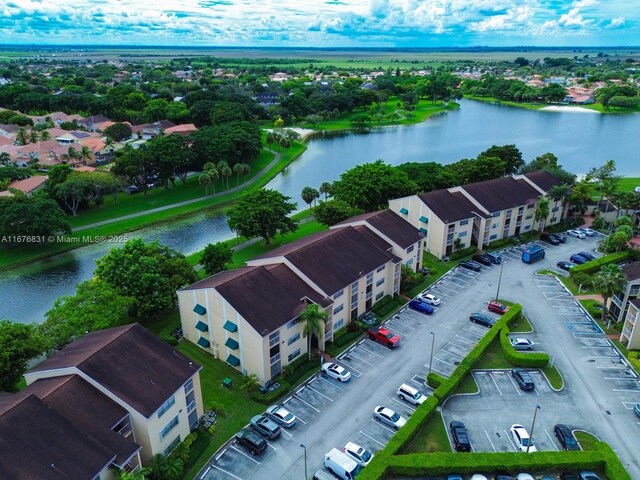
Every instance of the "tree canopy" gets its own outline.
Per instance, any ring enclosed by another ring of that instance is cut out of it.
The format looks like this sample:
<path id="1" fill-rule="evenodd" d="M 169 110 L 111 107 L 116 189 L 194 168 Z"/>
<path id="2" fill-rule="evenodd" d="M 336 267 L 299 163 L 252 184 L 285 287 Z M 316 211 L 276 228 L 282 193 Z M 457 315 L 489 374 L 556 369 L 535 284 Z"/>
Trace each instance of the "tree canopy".
<path id="1" fill-rule="evenodd" d="M 347 203 L 338 199 L 333 199 L 326 201 L 321 201 L 314 211 L 314 215 L 317 221 L 327 226 L 332 226 L 356 214 L 356 210 Z"/>
<path id="2" fill-rule="evenodd" d="M 228 268 L 228 264 L 232 261 L 233 252 L 228 244 L 220 242 L 206 245 L 200 263 L 208 275 L 213 275 Z"/>
<path id="3" fill-rule="evenodd" d="M 71 231 L 67 218 L 64 212 L 54 200 L 50 198 L 43 192 L 37 192 L 30 196 L 18 194 L 13 197 L 0 197 L 0 236 L 13 236 L 28 235 L 47 236 L 58 233 L 70 233 Z"/>
<path id="4" fill-rule="evenodd" d="M 0 320 L 0 360 L 0 391 L 12 392 L 16 390 L 22 375 L 27 369 L 29 360 L 43 353 L 45 349 L 45 344 L 43 338 L 38 332 L 36 325 L 17 323 L 6 320 Z"/>

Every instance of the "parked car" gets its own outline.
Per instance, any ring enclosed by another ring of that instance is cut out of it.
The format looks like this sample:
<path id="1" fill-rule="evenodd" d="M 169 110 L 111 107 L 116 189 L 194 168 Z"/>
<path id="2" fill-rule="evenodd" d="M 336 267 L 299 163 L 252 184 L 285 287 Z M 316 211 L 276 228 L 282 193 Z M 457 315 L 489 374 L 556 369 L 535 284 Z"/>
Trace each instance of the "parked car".
<path id="1" fill-rule="evenodd" d="M 520 473 L 516 476 L 516 480 L 535 480 L 535 478 L 531 475 L 527 473 Z"/>
<path id="2" fill-rule="evenodd" d="M 580 480 L 600 480 L 600 479 L 596 473 L 589 471 L 581 471 L 579 476 Z"/>
<path id="3" fill-rule="evenodd" d="M 537 449 L 531 440 L 529 435 L 525 428 L 521 425 L 517 424 L 513 424 L 510 430 L 517 447 L 523 452 L 527 452 L 527 447 L 529 453 L 533 453 L 537 452 Z"/>
<path id="4" fill-rule="evenodd" d="M 577 229 L 586 235 L 590 237 L 596 236 L 598 233 L 595 231 L 589 228 L 579 228 L 581 229 Z"/>
<path id="5" fill-rule="evenodd" d="M 397 430 L 406 424 L 406 419 L 396 412 L 387 407 L 379 406 L 375 406 L 373 413 L 375 419 Z"/>
<path id="6" fill-rule="evenodd" d="M 596 259 L 598 257 L 596 257 L 590 253 L 582 251 L 577 254 L 585 258 L 589 261 L 592 261 Z"/>
<path id="7" fill-rule="evenodd" d="M 457 474 L 449 474 L 446 479 L 447 480 L 464 480 L 462 476 Z"/>
<path id="8" fill-rule="evenodd" d="M 320 469 L 315 472 L 313 476 L 313 480 L 336 480 L 336 477 L 332 474 L 324 470 Z"/>
<path id="9" fill-rule="evenodd" d="M 397 393 L 400 399 L 411 403 L 415 405 L 419 405 L 423 403 L 426 399 L 426 397 L 416 389 L 406 384 L 402 384 L 397 390 Z"/>
<path id="10" fill-rule="evenodd" d="M 520 351 L 530 351 L 534 349 L 534 343 L 530 340 L 526 338 L 519 337 L 519 338 L 511 338 L 511 344 L 515 350 Z"/>
<path id="11" fill-rule="evenodd" d="M 376 341 L 385 345 L 389 348 L 396 348 L 400 342 L 400 338 L 395 334 L 389 330 L 383 327 L 379 327 L 367 330 L 367 335 L 370 340 Z"/>
<path id="12" fill-rule="evenodd" d="M 552 245 L 556 246 L 560 244 L 560 242 L 554 235 L 546 233 L 544 233 L 540 235 L 540 240 L 544 241 Z"/>
<path id="13" fill-rule="evenodd" d="M 457 421 L 452 421 L 450 424 L 450 429 L 453 443 L 456 451 L 463 452 L 470 452 L 471 446 L 469 439 L 467 430 L 463 422 Z"/>
<path id="14" fill-rule="evenodd" d="M 474 312 L 469 317 L 470 321 L 477 324 L 483 325 L 490 328 L 496 323 L 495 319 L 489 315 L 481 312 Z"/>
<path id="15" fill-rule="evenodd" d="M 340 450 L 334 448 L 325 455 L 323 465 L 334 475 L 343 480 L 351 480 L 356 478 L 362 469 L 362 467 L 354 460 Z"/>
<path id="16" fill-rule="evenodd" d="M 266 414 L 273 420 L 281 426 L 286 428 L 290 428 L 295 425 L 297 420 L 296 416 L 281 405 L 274 405 L 266 408 Z"/>
<path id="17" fill-rule="evenodd" d="M 277 438 L 281 434 L 281 429 L 279 425 L 268 417 L 264 415 L 257 415 L 251 418 L 250 424 L 253 429 L 265 437 L 270 440 Z"/>
<path id="18" fill-rule="evenodd" d="M 488 302 L 488 307 L 487 305 L 488 310 L 494 313 L 497 313 L 501 315 L 507 312 L 509 308 L 503 304 L 497 301 L 493 300 L 493 301 Z"/>
<path id="19" fill-rule="evenodd" d="M 492 260 L 483 254 L 477 254 L 472 256 L 472 261 L 474 261 L 483 265 L 488 266 L 492 265 Z"/>
<path id="20" fill-rule="evenodd" d="M 488 480 L 487 477 L 481 474 L 473 474 L 470 480 Z"/>
<path id="21" fill-rule="evenodd" d="M 518 368 L 514 368 L 511 372 L 512 376 L 522 391 L 532 391 L 536 388 L 532 378 L 526 370 Z"/>
<path id="22" fill-rule="evenodd" d="M 586 235 L 583 233 L 577 230 L 568 230 L 566 233 L 571 236 L 577 238 L 582 239 L 586 238 Z"/>
<path id="23" fill-rule="evenodd" d="M 430 315 L 434 312 L 434 308 L 430 305 L 420 300 L 419 300 L 414 299 L 409 302 L 408 306 L 412 309 L 425 314 Z"/>
<path id="24" fill-rule="evenodd" d="M 417 272 L 423 275 L 428 276 L 430 273 L 430 269 L 425 267 L 423 268 L 419 268 Z"/>
<path id="25" fill-rule="evenodd" d="M 636 403 L 638 404 L 635 404 L 634 409 L 633 409 L 636 416 L 640 418 L 640 403 Z"/>
<path id="26" fill-rule="evenodd" d="M 366 312 L 360 319 L 362 322 L 368 325 L 372 325 L 376 323 L 377 321 L 377 317 L 371 312 Z"/>
<path id="27" fill-rule="evenodd" d="M 514 477 L 508 474 L 500 473 L 495 475 L 494 480 L 514 480 Z"/>
<path id="28" fill-rule="evenodd" d="M 575 267 L 575 264 L 565 261 L 559 261 L 556 266 L 566 271 L 568 271 L 572 268 Z"/>
<path id="29" fill-rule="evenodd" d="M 368 450 L 364 448 L 359 445 L 349 441 L 341 451 L 351 458 L 357 463 L 363 467 L 369 464 L 369 462 L 373 459 L 374 455 Z"/>
<path id="30" fill-rule="evenodd" d="M 560 474 L 560 476 L 561 480 L 580 480 L 577 474 L 564 472 Z"/>
<path id="31" fill-rule="evenodd" d="M 255 431 L 245 428 L 238 432 L 235 436 L 235 442 L 249 449 L 252 455 L 256 455 L 261 454 L 267 447 L 267 442 L 259 435 Z"/>
<path id="32" fill-rule="evenodd" d="M 566 243 L 566 235 L 562 233 L 554 233 L 553 235 L 562 243 Z"/>
<path id="33" fill-rule="evenodd" d="M 575 437 L 570 429 L 566 425 L 562 424 L 556 424 L 554 427 L 554 433 L 561 445 L 565 450 L 580 450 L 580 448 Z"/>
<path id="34" fill-rule="evenodd" d="M 464 261 L 459 264 L 460 267 L 477 272 L 481 272 L 481 265 L 478 263 L 474 261 Z"/>
<path id="35" fill-rule="evenodd" d="M 578 254 L 574 254 L 570 256 L 570 261 L 578 265 L 580 265 L 586 263 L 588 260 L 584 257 Z"/>
<path id="36" fill-rule="evenodd" d="M 342 366 L 332 362 L 327 362 L 322 364 L 321 368 L 322 374 L 341 382 L 348 382 L 351 378 L 351 372 Z"/>
<path id="37" fill-rule="evenodd" d="M 486 253 L 485 255 L 489 258 L 490 258 L 493 264 L 499 264 L 502 262 L 502 258 L 499 254 L 495 253 Z"/>
<path id="38" fill-rule="evenodd" d="M 433 306 L 437 306 L 440 305 L 441 301 L 439 298 L 434 295 L 429 293 L 425 293 L 420 295 L 420 300 L 428 304 Z"/>

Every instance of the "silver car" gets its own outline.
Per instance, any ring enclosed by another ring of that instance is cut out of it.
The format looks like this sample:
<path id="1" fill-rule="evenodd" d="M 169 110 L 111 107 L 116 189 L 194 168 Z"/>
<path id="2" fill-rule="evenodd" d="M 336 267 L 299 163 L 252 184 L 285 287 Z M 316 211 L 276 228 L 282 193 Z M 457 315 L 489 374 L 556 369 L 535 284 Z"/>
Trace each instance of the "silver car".
<path id="1" fill-rule="evenodd" d="M 520 351 L 530 351 L 534 349 L 534 343 L 530 340 L 526 338 L 512 338 L 511 343 L 514 349 Z"/>
<path id="2" fill-rule="evenodd" d="M 582 232 L 578 230 L 568 230 L 566 233 L 571 236 L 577 238 L 582 239 L 586 238 L 586 235 Z"/>
<path id="3" fill-rule="evenodd" d="M 293 427 L 296 423 L 297 420 L 294 414 L 293 414 L 281 405 L 274 405 L 267 408 L 266 411 L 267 416 L 273 420 L 282 427 L 289 428 Z"/>
<path id="4" fill-rule="evenodd" d="M 375 419 L 397 430 L 406 424 L 406 419 L 396 412 L 386 407 L 380 406 L 376 406 L 373 413 Z"/>

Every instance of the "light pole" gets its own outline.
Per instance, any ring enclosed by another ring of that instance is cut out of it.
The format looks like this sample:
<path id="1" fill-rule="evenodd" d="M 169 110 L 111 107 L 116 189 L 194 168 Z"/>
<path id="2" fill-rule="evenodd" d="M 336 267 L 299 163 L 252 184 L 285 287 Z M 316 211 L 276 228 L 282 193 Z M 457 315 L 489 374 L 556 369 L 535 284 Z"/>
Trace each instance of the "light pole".
<path id="1" fill-rule="evenodd" d="M 527 443 L 526 453 L 529 453 L 529 449 L 531 445 L 533 442 L 533 435 L 535 424 L 537 413 L 537 412 L 541 407 L 537 404 L 534 413 L 530 432 L 530 436 L 528 444 Z"/>
<path id="2" fill-rule="evenodd" d="M 497 287 L 496 297 L 495 300 L 498 301 L 500 288 L 501 284 L 501 280 L 503 271 L 503 267 L 504 263 L 501 262 L 500 265 L 501 265 L 500 270 L 499 279 Z"/>
<path id="3" fill-rule="evenodd" d="M 434 332 L 430 332 L 430 333 L 432 337 L 431 348 L 430 357 L 428 374 L 430 374 L 432 370 L 432 364 L 434 349 L 435 338 L 435 334 Z"/>
<path id="4" fill-rule="evenodd" d="M 304 444 L 300 444 L 300 447 L 304 449 L 304 460 L 305 480 L 309 479 L 308 478 L 307 461 L 307 448 Z"/>

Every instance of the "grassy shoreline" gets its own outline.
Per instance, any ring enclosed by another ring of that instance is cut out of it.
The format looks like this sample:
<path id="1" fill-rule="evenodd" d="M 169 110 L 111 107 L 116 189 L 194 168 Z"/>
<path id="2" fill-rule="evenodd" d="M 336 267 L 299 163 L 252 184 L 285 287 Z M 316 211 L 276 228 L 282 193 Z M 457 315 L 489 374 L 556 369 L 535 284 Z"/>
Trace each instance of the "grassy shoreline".
<path id="1" fill-rule="evenodd" d="M 609 114 L 614 113 L 633 113 L 634 111 L 630 110 L 626 111 L 618 110 L 620 111 L 605 110 L 601 104 L 575 105 L 552 103 L 522 102 L 518 102 L 498 99 L 494 97 L 485 96 L 487 97 L 473 95 L 465 95 L 464 98 L 471 100 L 494 104 L 503 105 L 524 109 L 533 110 L 540 110 L 546 107 L 555 107 L 559 106 L 581 108 Z"/>

